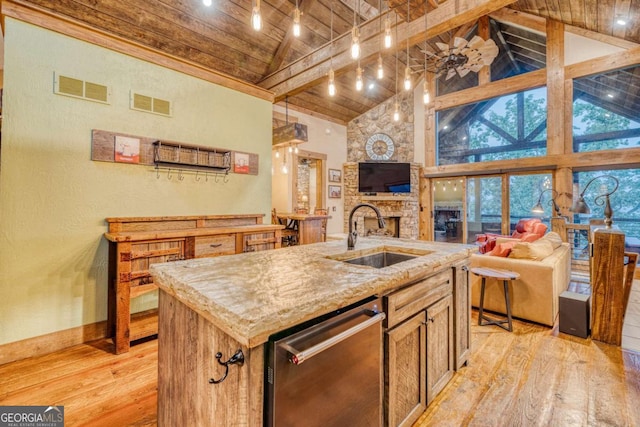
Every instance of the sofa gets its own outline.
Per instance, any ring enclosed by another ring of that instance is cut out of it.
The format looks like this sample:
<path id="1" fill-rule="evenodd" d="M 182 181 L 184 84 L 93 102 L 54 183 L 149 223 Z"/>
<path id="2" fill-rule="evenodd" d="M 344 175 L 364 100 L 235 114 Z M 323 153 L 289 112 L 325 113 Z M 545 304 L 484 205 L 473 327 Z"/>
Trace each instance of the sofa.
<path id="1" fill-rule="evenodd" d="M 520 278 L 509 282 L 512 316 L 549 326 L 553 326 L 559 311 L 559 295 L 566 290 L 570 281 L 571 263 L 570 244 L 563 243 L 558 233 L 550 232 L 534 242 L 526 242 L 505 238 L 497 238 L 494 250 L 486 254 L 472 254 L 470 267 L 486 267 L 513 271 L 520 274 Z M 505 302 L 502 281 L 487 279 L 485 290 L 484 310 L 505 314 Z M 481 278 L 471 273 L 472 306 L 479 307 Z"/>

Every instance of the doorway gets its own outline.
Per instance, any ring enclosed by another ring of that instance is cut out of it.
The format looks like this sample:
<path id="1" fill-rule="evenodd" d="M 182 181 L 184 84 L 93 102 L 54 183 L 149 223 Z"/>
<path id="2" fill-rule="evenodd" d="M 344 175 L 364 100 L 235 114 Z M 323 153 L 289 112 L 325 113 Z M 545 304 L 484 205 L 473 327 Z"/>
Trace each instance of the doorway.
<path id="1" fill-rule="evenodd" d="M 326 178 L 325 177 L 326 154 L 301 150 L 292 157 L 294 168 L 292 172 L 293 196 L 293 210 L 302 209 L 312 214 L 315 209 L 325 208 L 325 195 L 324 191 Z"/>

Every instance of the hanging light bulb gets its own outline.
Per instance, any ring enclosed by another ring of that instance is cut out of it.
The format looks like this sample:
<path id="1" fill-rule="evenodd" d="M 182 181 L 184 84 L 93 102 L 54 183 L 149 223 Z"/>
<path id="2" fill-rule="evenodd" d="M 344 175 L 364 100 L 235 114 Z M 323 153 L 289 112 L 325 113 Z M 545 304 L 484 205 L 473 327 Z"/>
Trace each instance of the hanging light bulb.
<path id="1" fill-rule="evenodd" d="M 288 172 L 287 163 L 286 150 L 283 154 L 283 160 L 282 167 L 281 169 L 283 174 L 287 174 Z"/>
<path id="2" fill-rule="evenodd" d="M 336 92 L 336 88 L 334 78 L 334 70 L 330 67 L 329 73 L 328 92 L 331 97 L 335 96 Z"/>
<path id="3" fill-rule="evenodd" d="M 393 116 L 393 120 L 397 122 L 398 121 L 400 120 L 400 115 L 398 102 L 396 100 L 395 105 L 395 107 Z"/>
<path id="4" fill-rule="evenodd" d="M 293 152 L 293 148 L 292 145 L 289 145 L 288 150 L 289 153 L 292 153 Z"/>
<path id="5" fill-rule="evenodd" d="M 423 102 L 425 105 L 430 103 L 430 95 L 428 86 L 429 86 L 427 81 L 425 80 L 424 85 L 423 96 Z M 425 75 L 425 79 L 426 79 L 426 73 Z"/>
<path id="6" fill-rule="evenodd" d="M 296 1 L 296 7 L 294 11 L 293 18 L 293 34 L 295 37 L 299 37 L 301 33 L 300 18 L 300 11 L 298 7 L 298 3 L 297 0 Z"/>
<path id="7" fill-rule="evenodd" d="M 392 42 L 391 23 L 389 18 L 389 14 L 386 15 L 384 26 L 385 24 L 384 39 L 384 47 L 388 49 L 392 46 Z"/>
<path id="8" fill-rule="evenodd" d="M 411 82 L 411 71 L 409 65 L 410 65 L 409 46 L 409 38 L 407 38 L 407 43 L 406 50 L 407 48 L 406 59 L 406 64 L 404 82 L 404 87 L 405 91 L 409 91 L 412 85 Z M 410 0 L 407 0 L 407 22 L 410 22 Z"/>
<path id="9" fill-rule="evenodd" d="M 275 158 L 279 158 L 280 156 L 279 150 L 276 150 L 275 154 Z"/>
<path id="10" fill-rule="evenodd" d="M 359 36 L 360 36 L 358 27 L 354 25 L 352 32 L 351 58 L 352 57 L 354 59 L 358 59 L 360 55 L 360 51 Z"/>
<path id="11" fill-rule="evenodd" d="M 409 66 L 408 65 L 405 69 L 404 85 L 404 89 L 407 91 L 409 91 L 410 90 L 412 86 L 411 77 L 411 71 Z"/>
<path id="12" fill-rule="evenodd" d="M 383 79 L 384 77 L 384 71 L 382 58 L 380 54 L 379 55 L 378 59 L 377 74 L 377 78 L 379 79 Z"/>
<path id="13" fill-rule="evenodd" d="M 297 154 L 299 153 L 298 146 L 296 145 L 294 149 L 294 153 Z"/>
<path id="14" fill-rule="evenodd" d="M 212 4 L 212 0 L 203 0 L 203 4 L 208 7 L 210 7 Z"/>
<path id="15" fill-rule="evenodd" d="M 261 29 L 262 25 L 260 11 L 260 0 L 256 0 L 256 4 L 253 8 L 252 13 L 252 19 L 251 17 L 252 26 L 255 31 L 259 31 Z"/>
<path id="16" fill-rule="evenodd" d="M 356 89 L 357 91 L 361 91 L 363 87 L 363 80 L 362 73 L 362 69 L 359 65 L 357 69 L 356 85 Z"/>
<path id="17" fill-rule="evenodd" d="M 329 78 L 328 85 L 328 93 L 330 97 L 334 97 L 336 94 L 336 88 L 334 78 L 334 71 L 332 67 L 332 61 L 333 39 L 333 0 L 331 2 L 331 6 L 330 13 L 331 11 L 330 22 L 330 33 L 331 31 L 330 38 L 331 38 L 330 51 L 331 55 L 330 62 Z"/>

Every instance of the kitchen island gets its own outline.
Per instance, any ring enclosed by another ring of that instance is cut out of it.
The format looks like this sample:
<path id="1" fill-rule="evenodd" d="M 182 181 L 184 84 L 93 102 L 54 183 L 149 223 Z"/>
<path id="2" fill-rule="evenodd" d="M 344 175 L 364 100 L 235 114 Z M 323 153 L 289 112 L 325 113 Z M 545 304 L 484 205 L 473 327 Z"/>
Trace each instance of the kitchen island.
<path id="1" fill-rule="evenodd" d="M 469 298 L 467 280 L 460 280 L 470 254 L 476 250 L 474 246 L 389 238 L 361 238 L 354 251 L 346 251 L 346 241 L 334 241 L 268 251 L 213 258 L 197 259 L 154 265 L 149 269 L 160 289 L 159 313 L 158 425 L 177 425 L 187 420 L 196 425 L 263 425 L 264 345 L 273 334 L 374 295 L 384 296 L 413 283 L 444 272 L 458 285 L 455 320 L 457 330 L 463 330 L 467 337 L 456 336 L 456 365 L 464 362 L 468 349 Z M 383 248 L 414 255 L 413 259 L 383 268 L 349 264 L 342 260 L 378 251 Z M 240 349 L 244 356 L 244 365 L 229 365 L 229 376 L 219 384 L 211 384 L 210 379 L 219 380 L 226 370 L 216 359 L 216 353 L 221 352 L 221 361 L 226 361 Z M 458 349 L 460 341 L 466 344 L 466 349 Z"/>

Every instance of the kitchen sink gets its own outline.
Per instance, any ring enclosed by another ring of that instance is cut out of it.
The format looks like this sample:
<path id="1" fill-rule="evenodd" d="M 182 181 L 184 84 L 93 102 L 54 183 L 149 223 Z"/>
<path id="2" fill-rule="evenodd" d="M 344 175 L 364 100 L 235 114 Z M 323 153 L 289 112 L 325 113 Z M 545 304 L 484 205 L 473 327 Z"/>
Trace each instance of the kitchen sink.
<path id="1" fill-rule="evenodd" d="M 432 253 L 432 251 L 420 249 L 397 246 L 388 246 L 384 246 L 345 252 L 341 254 L 329 256 L 326 258 L 334 260 L 356 265 L 368 266 L 375 268 L 383 268 L 416 258 L 422 256 L 427 255 Z"/>
<path id="2" fill-rule="evenodd" d="M 352 264 L 368 266 L 378 268 L 382 268 L 415 258 L 418 256 L 398 253 L 394 252 L 382 251 L 373 254 L 346 260 L 344 262 Z"/>

